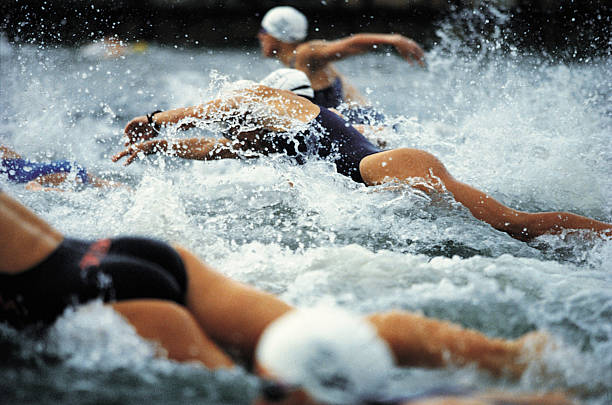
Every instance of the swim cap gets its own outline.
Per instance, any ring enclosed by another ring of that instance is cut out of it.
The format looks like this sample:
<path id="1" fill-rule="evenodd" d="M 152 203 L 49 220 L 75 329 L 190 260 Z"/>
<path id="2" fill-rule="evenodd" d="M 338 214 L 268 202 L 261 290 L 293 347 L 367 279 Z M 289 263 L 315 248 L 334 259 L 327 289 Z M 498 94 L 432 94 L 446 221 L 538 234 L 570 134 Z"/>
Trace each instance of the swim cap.
<path id="1" fill-rule="evenodd" d="M 308 23 L 306 17 L 295 8 L 288 6 L 281 6 L 270 9 L 264 16 L 261 23 L 261 27 L 269 34 L 273 37 L 283 42 L 292 43 L 302 41 L 307 35 Z"/>
<path id="2" fill-rule="evenodd" d="M 353 404 L 379 398 L 393 368 L 393 359 L 387 344 L 378 336 L 373 326 L 365 320 L 337 308 L 296 309 L 277 319 L 265 329 L 256 350 L 256 358 L 260 365 L 283 384 L 300 387 L 316 400 L 328 404 Z"/>
<path id="3" fill-rule="evenodd" d="M 260 84 L 277 89 L 287 90 L 301 96 L 312 98 L 314 97 L 314 93 L 307 75 L 300 70 L 287 68 L 282 68 L 274 71 L 260 81 Z"/>

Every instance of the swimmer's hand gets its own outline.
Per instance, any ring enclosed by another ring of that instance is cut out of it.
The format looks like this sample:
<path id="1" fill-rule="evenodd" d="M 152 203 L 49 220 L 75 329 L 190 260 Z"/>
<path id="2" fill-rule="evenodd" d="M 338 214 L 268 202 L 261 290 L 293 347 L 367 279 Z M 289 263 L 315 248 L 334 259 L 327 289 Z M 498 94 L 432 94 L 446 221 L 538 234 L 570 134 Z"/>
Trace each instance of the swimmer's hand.
<path id="1" fill-rule="evenodd" d="M 400 35 L 398 35 L 394 42 L 394 45 L 399 54 L 407 61 L 412 65 L 416 62 L 420 67 L 425 67 L 424 56 L 424 52 L 420 46 L 414 41 L 410 39 Z"/>
<path id="2" fill-rule="evenodd" d="M 112 161 L 116 162 L 123 158 L 124 156 L 128 156 L 124 164 L 126 166 L 130 164 L 138 157 L 143 155 L 147 155 L 154 154 L 160 152 L 166 152 L 168 148 L 168 141 L 161 139 L 163 140 L 151 140 L 137 144 L 130 145 L 123 151 L 117 154 L 112 157 Z"/>
<path id="3" fill-rule="evenodd" d="M 125 145 L 127 146 L 153 138 L 157 136 L 158 132 L 154 128 L 148 121 L 146 116 L 140 116 L 131 120 L 126 126 L 124 130 L 124 133 L 127 138 Z"/>

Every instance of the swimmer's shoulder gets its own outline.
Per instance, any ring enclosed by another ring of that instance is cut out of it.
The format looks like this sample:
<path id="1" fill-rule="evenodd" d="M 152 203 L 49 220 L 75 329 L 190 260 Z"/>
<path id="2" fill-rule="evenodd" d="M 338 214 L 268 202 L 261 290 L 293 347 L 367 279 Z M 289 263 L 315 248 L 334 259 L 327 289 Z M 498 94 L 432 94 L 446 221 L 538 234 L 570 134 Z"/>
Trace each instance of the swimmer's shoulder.
<path id="1" fill-rule="evenodd" d="M 320 58 L 322 53 L 330 42 L 323 40 L 311 40 L 298 45 L 295 51 L 295 65 L 297 66 L 304 65 L 315 62 Z"/>

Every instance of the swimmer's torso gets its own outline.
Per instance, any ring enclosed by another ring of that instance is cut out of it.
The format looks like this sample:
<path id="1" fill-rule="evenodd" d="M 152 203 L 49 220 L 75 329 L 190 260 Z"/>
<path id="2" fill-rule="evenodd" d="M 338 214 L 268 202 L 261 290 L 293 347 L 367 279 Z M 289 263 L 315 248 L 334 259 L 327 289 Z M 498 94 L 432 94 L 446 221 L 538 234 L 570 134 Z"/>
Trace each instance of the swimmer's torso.
<path id="1" fill-rule="evenodd" d="M 364 157 L 382 151 L 368 141 L 362 134 L 350 125 L 343 118 L 323 107 L 319 107 L 319 114 L 302 128 L 291 131 L 270 131 L 261 133 L 249 140 L 256 147 L 258 151 L 265 154 L 280 153 L 295 157 L 298 163 L 303 163 L 307 157 L 312 156 L 331 160 L 336 166 L 339 173 L 351 178 L 357 182 L 364 182 L 359 171 L 359 163 Z"/>
<path id="2" fill-rule="evenodd" d="M 2 158 L 0 161 L 0 173 L 6 174 L 9 180 L 18 183 L 26 183 L 39 177 L 59 173 L 69 173 L 75 171 L 77 175 L 85 185 L 88 181 L 87 171 L 82 167 L 66 160 L 60 160 L 49 162 L 44 162 L 40 163 L 20 158 Z"/>

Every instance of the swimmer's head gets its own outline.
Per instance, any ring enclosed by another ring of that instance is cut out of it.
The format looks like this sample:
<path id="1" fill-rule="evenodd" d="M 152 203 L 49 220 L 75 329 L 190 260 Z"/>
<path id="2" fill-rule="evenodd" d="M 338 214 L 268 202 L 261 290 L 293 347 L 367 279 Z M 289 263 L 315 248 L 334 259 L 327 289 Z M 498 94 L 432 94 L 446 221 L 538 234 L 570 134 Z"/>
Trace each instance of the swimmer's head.
<path id="1" fill-rule="evenodd" d="M 291 91 L 295 94 L 312 99 L 314 97 L 314 93 L 307 75 L 300 70 L 287 68 L 282 68 L 274 71 L 260 81 L 260 84 L 273 88 Z"/>
<path id="2" fill-rule="evenodd" d="M 296 309 L 281 317 L 268 326 L 262 335 L 256 350 L 257 366 L 277 382 L 264 388 L 264 396 L 276 396 L 276 401 L 283 396 L 283 388 L 287 391 L 300 389 L 318 402 L 329 404 L 350 404 L 361 403 L 379 398 L 386 384 L 393 367 L 393 359 L 389 348 L 379 336 L 373 326 L 362 318 L 336 308 Z"/>
<path id="3" fill-rule="evenodd" d="M 295 8 L 288 6 L 280 6 L 270 9 L 264 16 L 261 23 L 261 29 L 268 34 L 280 41 L 290 43 L 300 42 L 307 37 L 308 23 L 306 17 Z"/>

